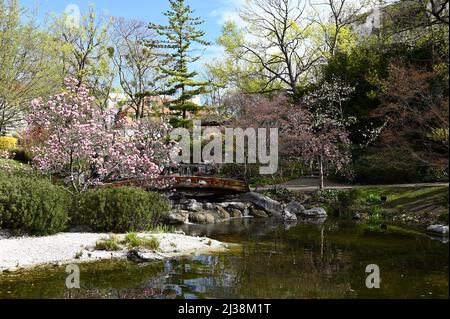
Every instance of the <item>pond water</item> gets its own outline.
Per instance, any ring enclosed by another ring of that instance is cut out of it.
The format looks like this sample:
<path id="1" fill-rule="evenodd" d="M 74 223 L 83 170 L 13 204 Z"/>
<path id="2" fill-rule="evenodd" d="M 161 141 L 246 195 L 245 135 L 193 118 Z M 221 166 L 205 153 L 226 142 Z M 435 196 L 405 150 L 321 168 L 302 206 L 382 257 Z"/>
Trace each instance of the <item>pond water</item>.
<path id="1" fill-rule="evenodd" d="M 0 276 L 0 298 L 223 298 L 444 298 L 448 298 L 449 258 L 448 243 L 432 239 L 423 234 L 396 228 L 382 232 L 377 229 L 369 229 L 363 225 L 329 219 L 323 224 L 301 222 L 296 225 L 287 226 L 273 220 L 244 219 L 218 225 L 200 226 L 182 226 L 186 233 L 202 236 L 206 235 L 212 238 L 232 243 L 242 243 L 241 248 L 222 254 L 199 256 L 149 264 L 136 264 L 125 261 L 102 262 L 93 264 L 81 265 L 81 289 L 68 291 L 65 287 L 65 268 L 48 268 Z M 366 285 L 366 265 L 377 264 L 381 272 L 381 289 L 368 289 Z"/>

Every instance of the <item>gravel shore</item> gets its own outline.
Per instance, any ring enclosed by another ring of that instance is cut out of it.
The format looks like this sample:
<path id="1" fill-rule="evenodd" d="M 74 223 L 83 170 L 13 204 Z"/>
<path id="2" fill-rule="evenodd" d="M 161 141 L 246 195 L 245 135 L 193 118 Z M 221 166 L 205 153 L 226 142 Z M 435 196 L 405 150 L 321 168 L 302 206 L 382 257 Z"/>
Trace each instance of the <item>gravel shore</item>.
<path id="1" fill-rule="evenodd" d="M 128 250 L 124 250 L 115 252 L 99 251 L 95 250 L 95 245 L 97 241 L 108 238 L 109 234 L 75 233 L 63 233 L 52 236 L 44 237 L 0 238 L 0 273 L 6 271 L 13 271 L 46 265 L 58 265 L 89 262 L 111 259 L 123 259 L 127 258 Z M 160 246 L 157 252 L 147 252 L 147 256 L 155 260 L 208 252 L 215 251 L 225 250 L 227 245 L 217 241 L 202 237 L 192 237 L 181 234 L 163 233 L 154 234 L 144 233 L 138 235 L 144 237 L 156 237 L 160 242 Z M 124 235 L 118 235 L 123 238 Z"/>

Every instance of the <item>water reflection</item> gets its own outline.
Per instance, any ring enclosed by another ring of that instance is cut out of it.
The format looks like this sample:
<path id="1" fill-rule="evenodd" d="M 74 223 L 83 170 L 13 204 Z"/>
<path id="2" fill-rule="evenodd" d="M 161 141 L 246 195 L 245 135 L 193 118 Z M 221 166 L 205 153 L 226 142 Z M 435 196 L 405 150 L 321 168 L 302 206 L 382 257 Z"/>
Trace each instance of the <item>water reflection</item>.
<path id="1" fill-rule="evenodd" d="M 38 297 L 53 298 L 183 298 L 187 299 L 200 298 L 448 298 L 448 244 L 432 240 L 427 237 L 406 233 L 381 233 L 369 231 L 361 225 L 330 220 L 323 221 L 303 220 L 294 225 L 268 219 L 244 219 L 222 224 L 201 226 L 187 225 L 181 227 L 186 233 L 201 236 L 207 236 L 233 243 L 242 243 L 242 249 L 231 253 L 172 260 L 142 265 L 138 265 L 124 261 L 108 262 L 81 266 L 82 290 L 68 292 L 64 286 L 65 274 L 63 268 L 0 277 L 0 297 L 13 298 L 19 297 L 32 298 Z M 365 287 L 365 266 L 375 263 L 381 267 L 382 289 L 370 290 Z"/>

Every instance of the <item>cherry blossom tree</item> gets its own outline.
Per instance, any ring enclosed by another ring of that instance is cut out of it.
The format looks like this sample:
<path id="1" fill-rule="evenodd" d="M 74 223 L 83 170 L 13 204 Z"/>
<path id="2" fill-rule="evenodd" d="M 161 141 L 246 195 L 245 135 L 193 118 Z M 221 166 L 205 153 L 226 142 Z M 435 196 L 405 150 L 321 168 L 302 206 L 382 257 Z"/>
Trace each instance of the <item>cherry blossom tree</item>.
<path id="1" fill-rule="evenodd" d="M 246 96 L 245 108 L 242 115 L 237 117 L 231 124 L 235 127 L 248 128 L 279 128 L 279 155 L 285 159 L 304 161 L 317 165 L 320 172 L 320 188 L 324 189 L 324 177 L 328 171 L 332 170 L 348 177 L 352 177 L 352 159 L 350 150 L 351 144 L 348 132 L 344 123 L 323 113 L 317 116 L 318 112 L 312 112 L 306 103 L 292 103 L 290 99 L 285 96 L 278 96 L 271 99 L 260 96 Z"/>
<path id="2" fill-rule="evenodd" d="M 93 104 L 94 98 L 90 96 L 86 86 L 78 86 L 78 81 L 73 78 L 66 78 L 66 91 L 51 97 L 46 103 L 39 99 L 32 100 L 31 110 L 28 120 L 30 129 L 39 127 L 42 132 L 42 142 L 32 149 L 35 155 L 33 164 L 42 172 L 59 176 L 72 185 L 73 189 L 77 192 L 83 192 L 89 188 L 110 181 L 137 178 L 144 179 L 155 186 L 160 183 L 158 178 L 166 165 L 170 165 L 170 152 L 171 146 L 165 138 L 170 130 L 170 126 L 163 122 L 153 122 L 149 120 L 135 121 L 128 125 L 126 119 L 117 119 L 115 110 L 102 110 Z"/>

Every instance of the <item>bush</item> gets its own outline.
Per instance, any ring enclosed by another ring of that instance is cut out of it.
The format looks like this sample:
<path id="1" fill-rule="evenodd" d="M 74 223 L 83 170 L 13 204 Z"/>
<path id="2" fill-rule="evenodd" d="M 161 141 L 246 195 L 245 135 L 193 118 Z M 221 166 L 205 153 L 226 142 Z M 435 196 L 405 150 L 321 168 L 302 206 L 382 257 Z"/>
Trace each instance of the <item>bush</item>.
<path id="1" fill-rule="evenodd" d="M 121 233 L 132 231 L 143 231 L 156 226 L 169 209 L 168 201 L 162 196 L 156 193 L 147 192 L 143 189 L 132 187 L 118 187 L 116 188 L 110 188 L 93 190 L 79 195 L 77 208 L 73 220 L 79 225 L 87 226 L 96 231 L 103 231 Z"/>
<path id="2" fill-rule="evenodd" d="M 47 235 L 56 233 L 65 230 L 69 217 L 69 213 L 72 202 L 72 198 L 68 191 L 62 187 L 53 185 L 50 181 L 41 178 L 33 177 L 18 177 L 0 173 L 0 227 L 13 230 L 24 231 L 36 235 Z"/>
<path id="3" fill-rule="evenodd" d="M 18 140 L 16 138 L 12 137 L 0 137 L 0 156 L 7 154 L 9 155 L 10 151 L 15 148 L 17 147 Z"/>
<path id="4" fill-rule="evenodd" d="M 15 148 L 17 149 L 13 149 L 9 152 L 11 152 L 13 156 L 13 159 L 19 162 L 24 163 L 31 163 L 32 159 L 33 159 L 33 155 L 31 151 L 24 148 Z"/>
<path id="5" fill-rule="evenodd" d="M 354 168 L 356 175 L 356 182 L 367 184 L 386 184 L 405 183 L 420 182 L 424 180 L 427 172 L 427 167 L 422 163 L 400 150 L 392 149 L 380 150 L 375 151 L 371 154 L 367 154 L 360 157 L 355 161 Z"/>

